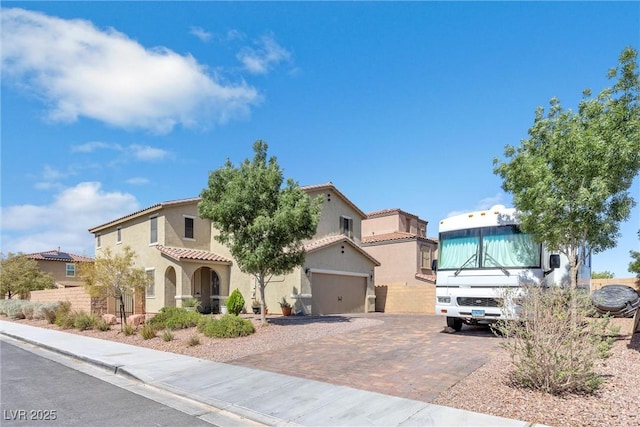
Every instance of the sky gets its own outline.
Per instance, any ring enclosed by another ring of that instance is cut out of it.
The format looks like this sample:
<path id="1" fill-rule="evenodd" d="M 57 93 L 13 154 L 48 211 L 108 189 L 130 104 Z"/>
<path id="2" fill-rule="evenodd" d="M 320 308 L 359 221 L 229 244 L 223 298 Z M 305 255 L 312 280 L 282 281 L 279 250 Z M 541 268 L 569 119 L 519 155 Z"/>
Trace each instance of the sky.
<path id="1" fill-rule="evenodd" d="M 436 237 L 438 222 L 452 214 L 512 204 L 511 195 L 501 190 L 501 179 L 493 173 L 493 158 L 502 159 L 505 145 L 519 145 L 532 125 L 536 108 L 557 97 L 565 108 L 576 109 L 585 87 L 596 93 L 613 83 L 605 77 L 625 46 L 640 48 L 640 2 L 72 2 L 1 2 L 2 75 L 1 91 L 1 251 L 30 253 L 55 249 L 93 257 L 94 239 L 87 229 L 161 202 L 198 196 L 207 183 L 208 174 L 229 160 L 236 165 L 253 156 L 252 143 L 264 139 L 286 175 L 304 186 L 331 182 L 365 213 L 395 207 L 429 221 L 427 235 Z M 621 224 L 619 246 L 594 256 L 593 271 L 612 271 L 616 277 L 628 277 L 629 250 L 639 250 L 640 208 L 636 205 L 629 220 Z M 629 191 L 640 203 L 640 177 Z"/>

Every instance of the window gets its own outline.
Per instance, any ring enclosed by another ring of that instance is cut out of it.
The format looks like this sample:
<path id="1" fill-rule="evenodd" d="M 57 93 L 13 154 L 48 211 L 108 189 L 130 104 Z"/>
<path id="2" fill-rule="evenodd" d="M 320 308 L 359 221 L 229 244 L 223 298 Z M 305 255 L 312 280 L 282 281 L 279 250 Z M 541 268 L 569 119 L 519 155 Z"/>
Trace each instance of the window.
<path id="1" fill-rule="evenodd" d="M 194 237 L 194 218 L 190 217 L 185 217 L 184 220 L 184 237 L 187 238 L 193 239 Z"/>
<path id="2" fill-rule="evenodd" d="M 145 271 L 147 276 L 146 297 L 149 298 L 154 298 L 155 296 L 155 269 L 146 269 Z"/>
<path id="3" fill-rule="evenodd" d="M 71 263 L 67 263 L 66 266 L 66 276 L 69 277 L 75 277 L 75 264 Z"/>
<path id="4" fill-rule="evenodd" d="M 117 230 L 117 236 L 116 243 L 121 243 L 122 241 L 122 227 L 118 227 Z"/>
<path id="5" fill-rule="evenodd" d="M 154 244 L 158 243 L 158 218 L 159 217 L 155 216 L 150 218 L 150 244 Z"/>
<path id="6" fill-rule="evenodd" d="M 421 246 L 421 268 L 426 269 L 431 269 L 432 259 L 432 251 L 431 247 L 427 246 Z"/>
<path id="7" fill-rule="evenodd" d="M 341 216 L 340 219 L 340 225 L 341 233 L 351 238 L 353 237 L 353 220 L 350 218 L 345 216 Z"/>
<path id="8" fill-rule="evenodd" d="M 99 248 L 101 247 L 101 235 L 98 233 L 95 234 L 96 242 L 96 247 Z"/>

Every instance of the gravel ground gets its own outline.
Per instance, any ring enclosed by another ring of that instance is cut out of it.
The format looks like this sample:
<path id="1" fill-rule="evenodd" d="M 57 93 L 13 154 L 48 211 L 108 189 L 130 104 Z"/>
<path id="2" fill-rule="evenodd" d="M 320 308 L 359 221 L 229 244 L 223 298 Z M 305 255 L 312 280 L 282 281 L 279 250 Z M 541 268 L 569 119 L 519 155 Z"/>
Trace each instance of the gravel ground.
<path id="1" fill-rule="evenodd" d="M 607 380 L 596 394 L 558 397 L 510 386 L 508 375 L 511 364 L 508 354 L 502 351 L 483 366 L 451 388 L 438 396 L 433 403 L 441 405 L 552 426 L 640 426 L 640 334 L 631 335 L 632 319 L 614 319 L 621 327 L 619 338 L 614 344 L 612 355 L 598 364 L 598 370 Z M 313 340 L 329 335 L 339 334 L 376 325 L 383 321 L 364 317 L 314 319 L 311 323 L 303 318 L 272 317 L 268 327 L 260 327 L 258 317 L 246 316 L 254 322 L 256 333 L 249 337 L 230 339 L 210 339 L 197 332 L 195 328 L 174 331 L 174 340 L 167 342 L 163 341 L 159 332 L 157 339 L 145 340 L 138 335 L 124 336 L 117 327 L 108 332 L 67 330 L 67 332 L 104 339 L 221 362 L 225 362 L 251 355 Z M 46 328 L 59 329 L 42 321 L 17 320 L 18 322 Z M 200 338 L 200 345 L 189 347 L 188 342 L 195 333 Z"/>

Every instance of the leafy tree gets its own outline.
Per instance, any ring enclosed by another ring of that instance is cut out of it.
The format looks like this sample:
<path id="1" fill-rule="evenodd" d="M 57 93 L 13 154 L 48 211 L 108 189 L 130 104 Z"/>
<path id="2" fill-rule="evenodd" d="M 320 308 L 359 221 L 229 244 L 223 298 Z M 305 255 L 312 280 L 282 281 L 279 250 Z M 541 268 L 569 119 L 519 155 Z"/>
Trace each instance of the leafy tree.
<path id="1" fill-rule="evenodd" d="M 224 166 L 210 173 L 207 188 L 202 191 L 199 212 L 201 217 L 210 219 L 220 233 L 214 238 L 227 246 L 243 272 L 254 276 L 259 286 L 262 324 L 266 324 L 264 290 L 272 276 L 288 273 L 304 263 L 305 255 L 303 241 L 310 238 L 315 234 L 319 218 L 321 199 L 313 200 L 290 178 L 283 187 L 283 173 L 274 157 L 267 158 L 267 144 L 259 139 L 253 145 L 255 154 L 253 160 L 245 159 L 238 167 L 234 167 L 228 158 Z"/>
<path id="2" fill-rule="evenodd" d="M 594 279 L 609 279 L 614 278 L 614 273 L 613 273 L 609 271 L 604 271 L 602 272 L 592 272 L 591 278 Z"/>
<path id="3" fill-rule="evenodd" d="M 0 263 L 0 295 L 6 295 L 9 300 L 15 295 L 19 295 L 21 299 L 28 299 L 30 291 L 54 288 L 54 279 L 52 275 L 41 271 L 36 260 L 32 259 L 21 253 L 15 254 L 10 252 L 5 259 L 3 256 Z"/>
<path id="4" fill-rule="evenodd" d="M 129 246 L 125 246 L 122 253 L 116 254 L 112 253 L 109 248 L 105 248 L 100 256 L 96 257 L 94 263 L 85 263 L 80 266 L 79 272 L 85 283 L 85 287 L 88 291 L 90 295 L 97 297 L 114 297 L 120 302 L 121 328 L 126 324 L 124 296 L 132 294 L 139 289 L 144 289 L 148 283 L 148 279 L 144 270 L 140 268 L 134 268 L 134 259 L 136 254 Z"/>
<path id="5" fill-rule="evenodd" d="M 635 273 L 637 278 L 640 278 L 640 252 L 638 251 L 631 250 L 630 253 L 631 259 L 632 257 L 632 262 L 629 263 L 628 271 L 632 273 Z M 638 236 L 640 239 L 640 229 L 638 232 Z"/>
<path id="6" fill-rule="evenodd" d="M 590 90 L 585 90 L 577 112 L 563 109 L 558 99 L 551 98 L 549 111 L 545 118 L 543 107 L 539 107 L 536 112 L 533 126 L 529 129 L 529 138 L 522 140 L 519 147 L 506 146 L 504 153 L 507 160 L 502 162 L 494 158 L 494 172 L 502 178 L 504 190 L 513 194 L 514 205 L 521 213 L 521 227 L 538 241 L 546 243 L 550 249 L 564 253 L 569 258 L 571 287 L 577 287 L 577 272 L 590 248 L 595 253 L 614 247 L 619 236 L 619 223 L 627 219 L 635 202 L 628 190 L 640 168 L 640 84 L 637 68 L 637 51 L 629 47 L 622 50 L 617 68 L 609 70 L 608 78 L 619 78 L 612 87 L 604 89 L 593 99 Z"/>

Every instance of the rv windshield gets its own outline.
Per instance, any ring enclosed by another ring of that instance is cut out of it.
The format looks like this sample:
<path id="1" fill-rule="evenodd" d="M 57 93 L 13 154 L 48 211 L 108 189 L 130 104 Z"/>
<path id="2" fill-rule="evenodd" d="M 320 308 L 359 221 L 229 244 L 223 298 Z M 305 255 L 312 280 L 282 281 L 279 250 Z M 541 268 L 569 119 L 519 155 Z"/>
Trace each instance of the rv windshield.
<path id="1" fill-rule="evenodd" d="M 516 225 L 508 225 L 444 232 L 440 234 L 440 252 L 438 269 L 460 269 L 467 260 L 472 259 L 462 267 L 466 269 L 481 268 L 490 269 L 517 268 L 529 268 L 540 267 L 541 253 L 541 245 L 534 242 L 530 235 L 521 232 Z M 473 259 L 474 254 L 478 255 Z"/>

